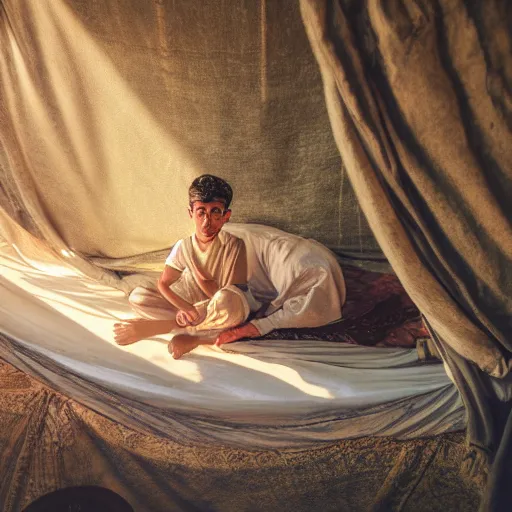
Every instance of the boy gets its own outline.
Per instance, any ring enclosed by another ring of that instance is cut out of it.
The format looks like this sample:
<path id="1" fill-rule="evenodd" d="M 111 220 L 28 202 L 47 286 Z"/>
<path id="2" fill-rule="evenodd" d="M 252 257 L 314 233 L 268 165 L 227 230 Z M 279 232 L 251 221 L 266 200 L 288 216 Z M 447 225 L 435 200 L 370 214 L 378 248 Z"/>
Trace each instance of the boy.
<path id="1" fill-rule="evenodd" d="M 233 193 L 229 184 L 223 179 L 210 175 L 203 175 L 194 180 L 189 190 L 189 215 L 195 224 L 195 234 L 179 241 L 174 247 L 166 261 L 165 267 L 158 282 L 158 291 L 141 288 L 136 288 L 130 295 L 129 300 L 134 309 L 150 320 L 138 319 L 115 324 L 114 329 L 115 341 L 121 345 L 127 345 L 155 335 L 178 331 L 169 344 L 169 351 L 176 360 L 201 344 L 214 344 L 216 340 L 215 333 L 235 328 L 244 322 L 250 314 L 261 306 L 251 295 L 247 286 L 247 260 L 244 242 L 239 238 L 221 230 L 231 217 L 230 205 Z M 236 338 L 258 336 L 259 332 L 251 323 L 236 331 Z"/>

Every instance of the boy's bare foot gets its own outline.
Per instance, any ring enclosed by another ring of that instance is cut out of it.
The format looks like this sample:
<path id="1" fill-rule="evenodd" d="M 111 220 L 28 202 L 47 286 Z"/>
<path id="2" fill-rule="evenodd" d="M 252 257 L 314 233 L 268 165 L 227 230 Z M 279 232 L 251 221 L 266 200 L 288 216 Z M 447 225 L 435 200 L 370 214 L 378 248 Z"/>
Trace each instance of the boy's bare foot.
<path id="1" fill-rule="evenodd" d="M 147 338 L 155 336 L 159 334 L 165 334 L 176 328 L 176 323 L 172 320 L 157 320 L 135 319 L 114 324 L 114 339 L 118 345 L 126 346 Z"/>
<path id="2" fill-rule="evenodd" d="M 176 335 L 168 345 L 168 350 L 174 359 L 180 359 L 183 355 L 188 353 L 200 345 L 203 340 L 199 337 L 183 334 L 179 334 L 181 335 Z"/>
<path id="3" fill-rule="evenodd" d="M 217 338 L 215 344 L 217 346 L 221 346 L 224 344 L 233 342 L 245 338 L 254 338 L 260 336 L 258 329 L 250 322 L 234 328 L 228 329 L 222 332 Z"/>

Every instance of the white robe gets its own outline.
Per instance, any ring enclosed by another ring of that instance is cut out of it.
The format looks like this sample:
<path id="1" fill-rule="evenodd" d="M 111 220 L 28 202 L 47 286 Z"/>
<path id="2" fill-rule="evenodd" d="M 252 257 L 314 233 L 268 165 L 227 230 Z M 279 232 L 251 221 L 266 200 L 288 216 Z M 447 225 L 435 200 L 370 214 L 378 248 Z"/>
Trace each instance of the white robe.
<path id="1" fill-rule="evenodd" d="M 289 234 L 277 229 L 260 225 L 248 225 L 226 224 L 223 229 L 244 240 L 246 247 L 249 273 L 248 278 L 249 288 L 256 299 L 262 302 L 270 303 L 265 312 L 265 317 L 252 320 L 261 335 L 280 328 L 314 327 L 328 324 L 341 318 L 343 305 L 346 297 L 345 283 L 341 269 L 333 253 L 316 241 Z"/>

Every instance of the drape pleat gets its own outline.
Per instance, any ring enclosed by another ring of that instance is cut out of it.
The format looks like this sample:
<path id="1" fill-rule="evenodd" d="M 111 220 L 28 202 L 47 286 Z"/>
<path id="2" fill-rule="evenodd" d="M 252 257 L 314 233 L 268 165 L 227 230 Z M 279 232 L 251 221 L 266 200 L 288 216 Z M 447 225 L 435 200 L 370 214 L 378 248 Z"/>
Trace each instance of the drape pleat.
<path id="1" fill-rule="evenodd" d="M 512 252 L 511 207 L 512 173 L 511 100 L 512 70 L 510 22 L 511 9 L 506 2 L 485 2 L 398 0 L 384 2 L 373 0 L 362 2 L 301 0 L 302 18 L 322 74 L 327 106 L 336 142 L 356 196 L 383 251 L 412 299 L 422 312 L 449 365 L 468 408 L 470 444 L 481 454 L 500 458 L 508 441 L 503 435 L 510 407 L 507 381 L 512 345 L 512 276 L 510 272 Z"/>
<path id="2" fill-rule="evenodd" d="M 379 250 L 346 178 L 328 122 L 320 75 L 306 37 L 297 3 L 225 1 L 177 2 L 110 0 L 106 2 L 85 2 L 81 0 L 1 0 L 0 11 L 0 206 L 12 220 L 52 247 L 89 258 L 122 259 L 168 248 L 192 229 L 187 213 L 187 188 L 195 177 L 206 172 L 225 177 L 234 188 L 233 220 L 274 226 L 307 237 L 313 237 L 333 248 L 363 255 Z"/>

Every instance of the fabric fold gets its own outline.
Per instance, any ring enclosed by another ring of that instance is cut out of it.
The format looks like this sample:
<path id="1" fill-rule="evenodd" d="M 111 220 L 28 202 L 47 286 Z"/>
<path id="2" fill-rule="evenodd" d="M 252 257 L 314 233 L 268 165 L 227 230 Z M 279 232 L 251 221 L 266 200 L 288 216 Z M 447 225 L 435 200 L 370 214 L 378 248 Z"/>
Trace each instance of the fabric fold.
<path id="1" fill-rule="evenodd" d="M 502 49 L 512 45 L 511 33 L 506 28 L 504 4 L 479 2 L 443 1 L 428 4 L 398 0 L 384 3 L 374 0 L 354 4 L 340 0 L 300 0 L 304 23 L 322 74 L 326 101 L 335 139 L 358 200 L 383 251 L 406 290 L 424 316 L 463 397 L 469 415 L 468 442 L 491 462 L 494 455 L 507 453 L 509 443 L 507 426 L 510 409 L 509 376 L 511 356 L 512 278 L 510 272 L 512 241 L 510 202 L 503 202 L 503 192 L 512 188 L 512 151 L 507 88 L 489 89 L 489 75 L 497 79 L 497 57 L 502 64 L 499 79 L 508 84 L 512 60 Z M 484 503 L 506 502 L 507 486 L 493 486 Z M 503 468 L 498 455 L 490 481 L 495 482 Z M 504 493 L 500 501 L 493 493 Z"/>

